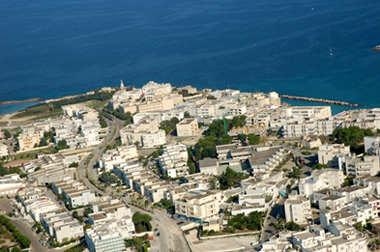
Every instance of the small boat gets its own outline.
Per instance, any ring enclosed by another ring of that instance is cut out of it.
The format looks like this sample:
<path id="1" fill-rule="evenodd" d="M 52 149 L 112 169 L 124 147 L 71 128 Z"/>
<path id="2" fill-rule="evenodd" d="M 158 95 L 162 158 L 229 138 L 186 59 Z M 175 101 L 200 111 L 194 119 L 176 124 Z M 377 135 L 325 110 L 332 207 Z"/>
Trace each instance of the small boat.
<path id="1" fill-rule="evenodd" d="M 331 45 L 330 48 L 330 56 L 333 56 L 332 49 Z"/>
<path id="2" fill-rule="evenodd" d="M 372 48 L 371 49 L 373 50 L 380 51 L 380 45 L 378 45 Z"/>

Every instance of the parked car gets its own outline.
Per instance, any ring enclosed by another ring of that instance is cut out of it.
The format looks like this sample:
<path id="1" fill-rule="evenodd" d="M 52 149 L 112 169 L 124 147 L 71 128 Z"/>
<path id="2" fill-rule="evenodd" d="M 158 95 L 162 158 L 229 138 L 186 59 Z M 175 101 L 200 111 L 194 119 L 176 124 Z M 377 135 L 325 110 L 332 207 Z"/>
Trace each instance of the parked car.
<path id="1" fill-rule="evenodd" d="M 40 238 L 39 242 L 43 242 L 42 238 L 41 240 Z"/>
<path id="2" fill-rule="evenodd" d="M 46 243 L 42 243 L 43 247 L 44 246 L 48 245 Z"/>

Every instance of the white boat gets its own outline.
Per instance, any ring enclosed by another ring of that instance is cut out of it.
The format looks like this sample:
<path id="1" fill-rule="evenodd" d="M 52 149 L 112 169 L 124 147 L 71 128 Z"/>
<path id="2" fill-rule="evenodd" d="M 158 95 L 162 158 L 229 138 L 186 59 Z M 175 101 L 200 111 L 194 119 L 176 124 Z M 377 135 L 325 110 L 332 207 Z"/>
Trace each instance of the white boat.
<path id="1" fill-rule="evenodd" d="M 332 49 L 331 45 L 330 48 L 330 56 L 333 56 Z"/>

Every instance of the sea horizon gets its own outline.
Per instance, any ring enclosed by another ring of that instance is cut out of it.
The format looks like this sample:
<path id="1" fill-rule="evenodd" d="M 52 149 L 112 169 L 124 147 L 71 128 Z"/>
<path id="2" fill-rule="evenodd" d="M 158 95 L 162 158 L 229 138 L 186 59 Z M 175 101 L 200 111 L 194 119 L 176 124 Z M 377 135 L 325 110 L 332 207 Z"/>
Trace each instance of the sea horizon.
<path id="1" fill-rule="evenodd" d="M 289 0 L 280 2 L 272 0 L 248 1 L 205 1 L 195 0 L 184 3 L 165 0 L 153 3 L 145 1 L 111 2 L 103 0 L 92 2 L 82 0 L 53 2 L 38 0 L 32 2 L 21 0 L 16 2 L 0 1 L 0 43 L 2 47 L 0 51 L 0 101 L 21 100 L 38 97 L 48 99 L 83 93 L 105 86 L 117 86 L 122 79 L 126 86 L 140 87 L 152 80 L 159 83 L 170 83 L 174 86 L 191 85 L 199 89 L 210 88 L 214 90 L 230 88 L 248 92 L 267 92 L 274 91 L 283 94 L 344 101 L 361 104 L 361 108 L 380 107 L 379 91 L 380 75 L 378 69 L 380 62 L 380 52 L 370 49 L 380 43 L 379 20 L 380 5 L 373 1 L 348 0 L 344 2 L 336 0 L 327 2 L 312 0 L 305 1 Z M 25 106 L 21 104 L 0 106 L 0 114 L 16 111 Z M 333 112 L 354 108 L 332 106 Z M 288 101 L 293 105 L 302 104 L 297 101 Z"/>

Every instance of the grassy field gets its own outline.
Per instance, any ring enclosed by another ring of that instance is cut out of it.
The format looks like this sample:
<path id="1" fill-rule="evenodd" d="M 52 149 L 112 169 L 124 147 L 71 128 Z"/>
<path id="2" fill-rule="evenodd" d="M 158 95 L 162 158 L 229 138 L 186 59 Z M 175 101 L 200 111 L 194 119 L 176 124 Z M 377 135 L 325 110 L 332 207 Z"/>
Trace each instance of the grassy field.
<path id="1" fill-rule="evenodd" d="M 46 105 L 46 109 L 47 110 L 39 110 L 32 113 L 29 113 L 24 110 L 21 111 L 15 115 L 12 116 L 11 119 L 17 119 L 32 116 L 39 116 L 37 117 L 32 119 L 39 119 L 51 117 L 56 116 L 62 114 L 62 110 L 60 109 L 53 109 L 50 111 Z M 44 107 L 45 109 L 45 106 L 43 106 Z"/>
<path id="2" fill-rule="evenodd" d="M 12 159 L 12 161 L 21 160 L 35 159 L 37 154 L 40 153 L 49 154 L 56 153 L 56 148 L 51 146 L 43 149 L 35 150 L 27 152 L 20 153 L 13 155 L 11 155 Z"/>
<path id="3" fill-rule="evenodd" d="M 84 105 L 88 107 L 95 108 L 93 109 L 99 108 L 106 104 L 109 101 L 102 101 L 94 100 L 90 100 L 92 101 L 85 102 Z"/>

